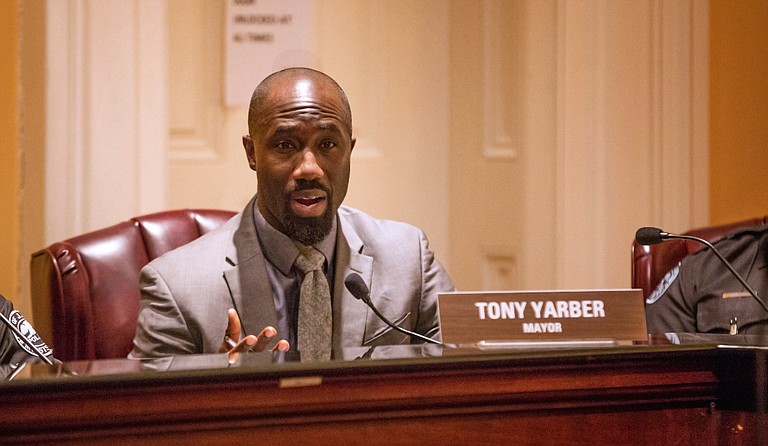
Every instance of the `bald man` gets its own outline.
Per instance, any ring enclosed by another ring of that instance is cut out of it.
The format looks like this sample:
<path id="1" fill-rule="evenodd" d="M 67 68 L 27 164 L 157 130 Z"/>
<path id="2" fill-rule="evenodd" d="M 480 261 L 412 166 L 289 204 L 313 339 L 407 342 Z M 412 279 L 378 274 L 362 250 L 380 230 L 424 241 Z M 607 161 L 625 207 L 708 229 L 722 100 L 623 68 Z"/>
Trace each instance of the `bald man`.
<path id="1" fill-rule="evenodd" d="M 407 224 L 374 218 L 358 210 L 342 205 L 349 182 L 351 153 L 355 145 L 350 106 L 343 90 L 329 75 L 307 68 L 291 68 L 274 73 L 262 81 L 252 95 L 248 118 L 248 134 L 242 138 L 247 159 L 258 180 L 257 192 L 242 212 L 220 228 L 151 262 L 141 272 L 142 295 L 132 358 L 269 349 L 296 350 L 299 327 L 300 288 L 305 275 L 295 264 L 301 250 L 308 246 L 322 253 L 322 272 L 330 289 L 332 359 L 341 357 L 342 348 L 420 342 L 388 327 L 362 302 L 353 297 L 343 284 L 348 274 L 358 273 L 368 286 L 373 304 L 389 319 L 400 327 L 440 340 L 436 303 L 437 292 L 455 290 L 449 275 L 430 250 L 424 232 Z"/>

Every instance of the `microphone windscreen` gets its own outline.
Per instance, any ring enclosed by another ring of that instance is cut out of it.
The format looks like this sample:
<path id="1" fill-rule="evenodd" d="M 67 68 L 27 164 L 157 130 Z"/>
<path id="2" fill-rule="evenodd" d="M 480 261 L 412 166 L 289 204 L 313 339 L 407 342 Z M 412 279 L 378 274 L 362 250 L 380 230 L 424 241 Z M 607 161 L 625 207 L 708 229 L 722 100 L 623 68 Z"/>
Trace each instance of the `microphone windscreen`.
<path id="1" fill-rule="evenodd" d="M 653 227 L 643 227 L 638 229 L 636 233 L 636 240 L 639 244 L 644 245 L 651 245 L 660 243 L 664 240 L 661 235 L 662 231 L 661 229 Z"/>
<path id="2" fill-rule="evenodd" d="M 346 287 L 351 293 L 355 298 L 365 301 L 367 300 L 369 294 L 369 290 L 363 279 L 359 274 L 355 273 L 351 273 L 347 275 L 344 282 Z"/>

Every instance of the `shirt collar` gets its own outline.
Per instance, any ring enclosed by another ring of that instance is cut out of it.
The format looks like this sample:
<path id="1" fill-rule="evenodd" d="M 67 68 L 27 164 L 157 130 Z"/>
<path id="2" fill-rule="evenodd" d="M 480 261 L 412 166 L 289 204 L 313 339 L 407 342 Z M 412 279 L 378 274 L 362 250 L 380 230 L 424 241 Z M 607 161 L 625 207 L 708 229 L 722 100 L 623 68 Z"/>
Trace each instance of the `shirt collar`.
<path id="1" fill-rule="evenodd" d="M 289 274 L 294 263 L 299 253 L 296 243 L 286 235 L 279 231 L 269 224 L 261 213 L 258 206 L 258 202 L 253 206 L 254 212 L 254 219 L 256 230 L 262 250 L 266 259 L 277 268 L 285 275 Z M 337 220 L 336 214 L 334 216 L 330 232 L 326 237 L 314 246 L 317 249 L 322 252 L 326 259 L 326 269 L 333 261 L 336 242 Z"/>

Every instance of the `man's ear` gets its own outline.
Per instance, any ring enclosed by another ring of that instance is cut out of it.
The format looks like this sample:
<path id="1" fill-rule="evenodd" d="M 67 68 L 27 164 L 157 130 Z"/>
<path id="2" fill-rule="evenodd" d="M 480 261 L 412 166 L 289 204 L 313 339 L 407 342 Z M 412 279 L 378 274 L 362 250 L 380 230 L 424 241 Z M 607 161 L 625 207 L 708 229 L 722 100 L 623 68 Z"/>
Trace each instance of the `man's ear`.
<path id="1" fill-rule="evenodd" d="M 351 140 L 350 153 L 354 149 L 356 142 L 356 138 L 352 137 Z"/>
<path id="2" fill-rule="evenodd" d="M 248 161 L 251 170 L 256 171 L 255 149 L 253 143 L 252 139 L 250 135 L 245 135 L 242 139 L 244 147 Z"/>

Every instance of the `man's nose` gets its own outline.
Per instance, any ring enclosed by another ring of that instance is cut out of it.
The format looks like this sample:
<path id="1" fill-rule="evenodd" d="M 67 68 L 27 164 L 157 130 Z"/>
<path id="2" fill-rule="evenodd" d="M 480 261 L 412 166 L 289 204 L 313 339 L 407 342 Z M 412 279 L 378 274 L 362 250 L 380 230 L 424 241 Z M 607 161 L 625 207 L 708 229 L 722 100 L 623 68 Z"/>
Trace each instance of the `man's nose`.
<path id="1" fill-rule="evenodd" d="M 309 150 L 303 150 L 299 164 L 294 172 L 294 177 L 298 179 L 312 180 L 320 178 L 324 176 L 324 172 L 319 165 L 316 157 L 313 151 Z"/>

